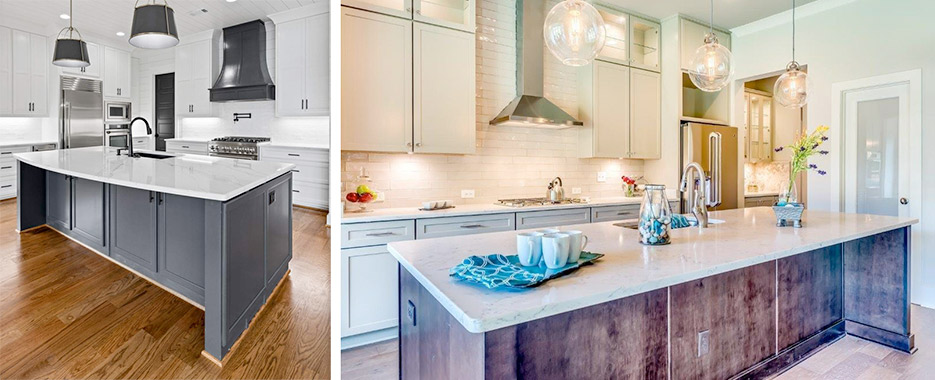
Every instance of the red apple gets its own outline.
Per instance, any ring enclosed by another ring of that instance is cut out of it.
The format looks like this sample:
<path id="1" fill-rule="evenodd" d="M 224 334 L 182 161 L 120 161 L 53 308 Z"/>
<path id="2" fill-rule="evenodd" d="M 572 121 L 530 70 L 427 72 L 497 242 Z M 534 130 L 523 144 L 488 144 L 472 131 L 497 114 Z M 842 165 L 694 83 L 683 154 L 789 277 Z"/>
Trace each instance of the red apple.
<path id="1" fill-rule="evenodd" d="M 359 202 L 363 203 L 367 203 L 371 202 L 374 198 L 372 194 L 370 193 L 359 194 Z"/>
<path id="2" fill-rule="evenodd" d="M 346 199 L 350 202 L 355 203 L 359 201 L 360 200 L 360 196 L 355 192 L 351 192 L 346 195 Z"/>

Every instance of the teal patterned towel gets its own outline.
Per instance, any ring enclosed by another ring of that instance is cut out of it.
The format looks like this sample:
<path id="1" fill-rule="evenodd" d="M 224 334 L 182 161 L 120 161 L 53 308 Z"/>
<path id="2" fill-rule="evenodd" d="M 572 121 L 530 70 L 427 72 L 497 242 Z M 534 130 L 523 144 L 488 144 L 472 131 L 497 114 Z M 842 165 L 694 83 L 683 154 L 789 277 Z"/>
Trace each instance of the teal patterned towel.
<path id="1" fill-rule="evenodd" d="M 673 214 L 671 217 L 671 228 L 675 229 L 689 227 L 691 226 L 689 219 L 685 216 L 681 214 Z"/>
<path id="2" fill-rule="evenodd" d="M 471 256 L 449 270 L 449 275 L 470 282 L 480 284 L 490 289 L 505 287 L 510 288 L 525 288 L 534 287 L 548 280 L 571 272 L 583 265 L 589 264 L 603 255 L 583 251 L 578 262 L 569 264 L 564 267 L 556 269 L 548 269 L 543 265 L 536 267 L 521 266 L 517 255 L 510 255 L 494 254 L 483 256 Z"/>

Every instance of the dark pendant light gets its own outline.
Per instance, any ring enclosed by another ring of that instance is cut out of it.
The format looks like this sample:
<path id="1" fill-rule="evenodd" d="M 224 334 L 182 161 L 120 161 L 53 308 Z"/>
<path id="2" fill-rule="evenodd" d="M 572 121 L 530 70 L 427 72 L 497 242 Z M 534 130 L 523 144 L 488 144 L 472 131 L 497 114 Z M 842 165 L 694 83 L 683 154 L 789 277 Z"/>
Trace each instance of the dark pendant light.
<path id="1" fill-rule="evenodd" d="M 137 0 L 133 18 L 129 43 L 136 47 L 148 49 L 160 49 L 172 47 L 177 45 L 179 41 L 178 34 L 174 17 L 174 10 L 169 6 L 165 0 L 163 5 L 155 4 L 155 0 L 151 0 L 151 3 L 139 6 L 139 0 Z"/>
<path id="2" fill-rule="evenodd" d="M 69 0 L 69 26 L 61 30 L 56 40 L 53 56 L 53 64 L 57 66 L 66 67 L 86 67 L 90 65 L 89 56 L 86 42 L 82 40 L 80 32 L 72 26 L 72 0 Z M 74 38 L 74 34 L 78 35 L 77 39 Z"/>

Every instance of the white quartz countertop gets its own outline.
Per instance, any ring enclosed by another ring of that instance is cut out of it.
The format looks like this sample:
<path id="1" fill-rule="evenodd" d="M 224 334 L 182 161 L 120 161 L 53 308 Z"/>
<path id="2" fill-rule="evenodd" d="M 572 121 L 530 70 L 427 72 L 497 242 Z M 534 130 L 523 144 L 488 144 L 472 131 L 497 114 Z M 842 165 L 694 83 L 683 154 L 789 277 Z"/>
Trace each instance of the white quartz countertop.
<path id="1" fill-rule="evenodd" d="M 491 290 L 449 277 L 448 270 L 468 256 L 498 253 L 509 255 L 516 252 L 516 231 L 389 243 L 389 251 L 469 332 L 480 333 L 606 302 L 649 291 L 797 254 L 914 224 L 917 219 L 806 210 L 803 228 L 776 227 L 772 210 L 768 206 L 713 212 L 711 218 L 725 220 L 720 224 L 710 224 L 708 229 L 684 228 L 671 231 L 672 243 L 664 246 L 643 246 L 638 241 L 638 231 L 615 226 L 610 222 L 568 226 L 562 228 L 582 230 L 588 237 L 590 242 L 586 250 L 605 254 L 603 258 L 566 276 L 551 280 L 535 288 L 523 290 Z"/>
<path id="2" fill-rule="evenodd" d="M 763 191 L 761 192 L 745 192 L 744 196 L 747 197 L 766 197 L 777 196 L 780 194 L 777 192 L 773 192 Z"/>
<path id="3" fill-rule="evenodd" d="M 13 154 L 17 159 L 25 163 L 50 171 L 90 180 L 146 190 L 217 201 L 226 201 L 288 172 L 294 168 L 293 164 L 231 159 L 201 155 L 167 154 L 174 157 L 163 159 L 141 158 L 130 158 L 125 155 L 117 156 L 115 148 L 103 147 L 82 148 Z M 150 151 L 136 150 L 141 153 Z M 152 152 L 162 154 L 166 152 Z"/>
<path id="4" fill-rule="evenodd" d="M 453 208 L 428 211 L 421 211 L 416 207 L 376 209 L 372 212 L 364 213 L 355 213 L 345 212 L 342 216 L 342 224 L 347 224 L 407 219 L 418 219 L 474 215 L 551 210 L 566 208 L 574 208 L 608 206 L 632 204 L 639 205 L 642 201 L 642 197 L 610 197 L 606 198 L 592 198 L 586 203 L 576 203 L 552 205 L 513 207 L 492 204 L 477 204 L 457 205 Z M 669 202 L 676 201 L 678 198 L 668 197 Z"/>

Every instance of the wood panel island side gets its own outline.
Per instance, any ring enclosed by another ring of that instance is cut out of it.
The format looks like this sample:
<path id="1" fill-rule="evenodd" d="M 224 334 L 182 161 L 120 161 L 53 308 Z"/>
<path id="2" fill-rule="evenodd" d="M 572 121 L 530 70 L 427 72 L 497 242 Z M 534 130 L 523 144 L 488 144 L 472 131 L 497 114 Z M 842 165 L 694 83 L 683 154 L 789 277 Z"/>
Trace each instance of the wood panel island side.
<path id="1" fill-rule="evenodd" d="M 18 228 L 20 232 L 46 225 L 206 311 L 204 353 L 220 363 L 288 272 L 292 253 L 292 165 L 177 154 L 162 158 L 130 158 L 106 147 L 83 148 L 16 154 L 18 170 Z"/>
<path id="2" fill-rule="evenodd" d="M 771 208 L 762 207 L 713 212 L 711 217 L 725 221 L 705 229 L 689 228 L 673 230 L 671 245 L 651 247 L 638 244 L 638 232 L 610 222 L 562 227 L 583 231 L 591 239 L 587 250 L 606 254 L 597 263 L 529 290 L 490 290 L 449 277 L 448 270 L 467 256 L 515 252 L 515 231 L 390 243 L 389 250 L 399 263 L 400 376 L 404 379 L 615 378 L 692 379 L 763 378 L 783 371 L 849 333 L 909 353 L 916 351 L 910 326 L 909 279 L 909 230 L 915 219 L 815 211 L 807 211 L 807 228 L 776 228 Z"/>

